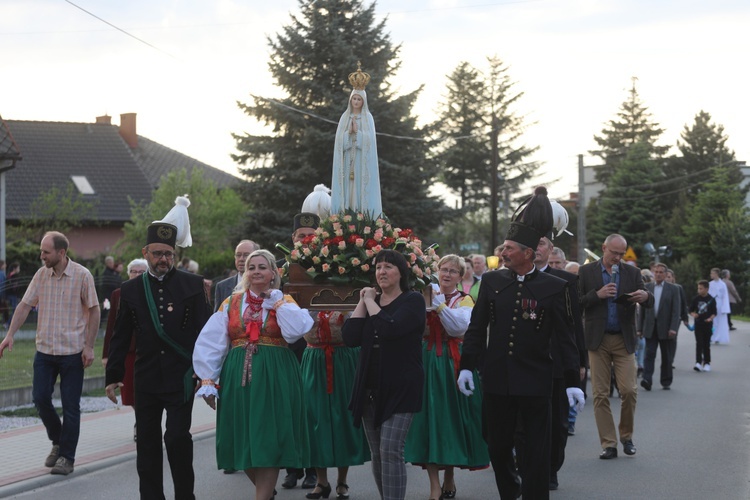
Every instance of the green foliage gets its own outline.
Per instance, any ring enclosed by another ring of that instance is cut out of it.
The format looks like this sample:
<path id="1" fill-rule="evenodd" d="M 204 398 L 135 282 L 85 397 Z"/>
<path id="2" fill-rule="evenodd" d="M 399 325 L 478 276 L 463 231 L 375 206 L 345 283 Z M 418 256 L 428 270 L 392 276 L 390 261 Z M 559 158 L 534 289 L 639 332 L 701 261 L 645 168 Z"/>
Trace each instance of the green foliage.
<path id="1" fill-rule="evenodd" d="M 695 255 L 688 255 L 678 261 L 670 264 L 670 268 L 674 271 L 677 283 L 681 284 L 685 290 L 688 301 L 697 293 L 697 281 L 701 279 L 708 279 L 708 272 L 703 270 L 703 267 Z"/>
<path id="2" fill-rule="evenodd" d="M 425 235 L 425 241 L 437 241 L 440 245 L 439 254 L 443 256 L 449 254 L 454 254 L 466 256 L 472 253 L 477 253 L 485 255 L 492 255 L 493 251 L 490 247 L 489 236 L 491 228 L 489 212 L 486 208 L 444 219 L 442 225 L 430 234 Z M 462 245 L 476 242 L 480 243 L 480 249 L 476 251 L 468 251 L 460 249 Z M 501 222 L 500 231 L 503 235 L 507 229 L 507 220 Z"/>
<path id="3" fill-rule="evenodd" d="M 203 177 L 203 173 L 195 168 L 190 175 L 184 169 L 167 174 L 160 182 L 160 187 L 154 194 L 151 202 L 147 206 L 132 204 L 132 219 L 124 227 L 124 237 L 116 246 L 116 250 L 127 261 L 141 256 L 141 250 L 145 243 L 148 227 L 153 221 L 162 219 L 174 205 L 176 197 L 188 193 L 191 204 L 188 210 L 191 224 L 192 246 L 184 249 L 177 248 L 177 261 L 184 257 L 189 257 L 200 265 L 199 273 L 208 278 L 222 276 L 224 271 L 234 260 L 233 253 L 237 242 L 243 238 L 242 229 L 248 210 L 238 194 L 230 189 L 217 190 L 213 182 Z"/>
<path id="4" fill-rule="evenodd" d="M 7 230 L 7 239 L 10 245 L 16 243 L 22 247 L 28 241 L 39 243 L 46 232 L 51 231 L 67 232 L 72 228 L 80 226 L 83 221 L 90 222 L 96 218 L 91 215 L 95 212 L 98 200 L 88 199 L 77 190 L 71 181 L 63 186 L 55 186 L 42 193 L 30 203 L 30 217 L 20 221 L 17 225 L 9 226 Z M 10 248 L 6 253 L 10 254 Z"/>
<path id="5" fill-rule="evenodd" d="M 315 2 L 300 0 L 300 11 L 278 35 L 269 38 L 270 52 L 269 70 L 285 96 L 276 100 L 254 96 L 251 103 L 237 103 L 244 112 L 270 129 L 269 135 L 235 134 L 238 152 L 233 158 L 244 167 L 241 171 L 248 181 L 242 189 L 242 196 L 253 206 L 245 227 L 246 234 L 265 247 L 272 248 L 277 242 L 286 243 L 290 239 L 293 216 L 300 211 L 303 200 L 319 182 L 330 186 L 332 175 L 333 149 L 336 124 L 346 106 L 349 93 L 348 75 L 362 62 L 362 69 L 372 76 L 367 91 L 368 106 L 374 116 L 376 128 L 381 135 L 377 137 L 383 208 L 389 218 L 403 227 L 410 227 L 421 233 L 435 226 L 445 208 L 437 198 L 428 195 L 428 189 L 436 173 L 434 165 L 426 161 L 427 146 L 424 141 L 392 137 L 401 136 L 418 139 L 426 136 L 426 131 L 418 127 L 411 110 L 420 90 L 396 97 L 388 81 L 399 68 L 398 51 L 385 31 L 385 21 L 376 22 L 375 3 L 365 8 L 361 0 L 319 0 Z"/>
<path id="6" fill-rule="evenodd" d="M 656 146 L 656 142 L 664 131 L 657 123 L 651 120 L 651 115 L 640 99 L 635 84 L 637 78 L 633 77 L 632 84 L 627 100 L 623 102 L 617 114 L 617 119 L 610 120 L 605 128 L 601 130 L 601 135 L 595 135 L 594 139 L 601 149 L 589 152 L 593 155 L 598 156 L 604 161 L 604 165 L 596 170 L 596 179 L 609 186 L 609 180 L 614 171 L 614 167 L 625 159 L 629 149 L 639 143 L 648 143 L 651 147 L 651 153 L 656 157 L 662 157 L 668 150 L 669 146 Z"/>
<path id="7" fill-rule="evenodd" d="M 679 243 L 686 252 L 692 254 L 703 265 L 704 276 L 708 276 L 708 270 L 713 267 L 728 268 L 735 273 L 741 273 L 746 267 L 744 260 L 750 250 L 747 239 L 748 227 L 748 213 L 745 207 L 745 197 L 742 189 L 730 180 L 735 166 L 724 166 L 712 169 L 710 178 L 687 211 L 687 218 L 683 227 L 683 235 Z"/>
<path id="8" fill-rule="evenodd" d="M 435 157 L 440 167 L 441 179 L 461 200 L 461 209 L 472 211 L 489 206 L 493 172 L 492 149 L 492 136 L 497 135 L 499 158 L 498 173 L 502 183 L 498 188 L 509 189 L 514 193 L 539 168 L 537 163 L 525 163 L 526 159 L 539 148 L 518 144 L 525 128 L 523 117 L 516 114 L 512 109 L 524 94 L 514 90 L 516 83 L 511 81 L 508 67 L 497 58 L 488 58 L 488 69 L 486 74 L 463 61 L 448 77 L 446 100 L 441 104 L 440 116 L 434 127 L 440 137 L 447 138 L 438 143 L 435 149 Z"/>
<path id="9" fill-rule="evenodd" d="M 659 198 L 659 183 L 665 179 L 658 163 L 651 159 L 651 146 L 646 143 L 638 143 L 629 149 L 625 159 L 614 167 L 608 187 L 600 193 L 595 217 L 588 232 L 590 248 L 598 248 L 609 234 L 618 233 L 625 237 L 629 245 L 638 248 L 648 241 L 654 241 L 658 247 L 660 240 L 660 223 L 668 214 L 662 213 Z M 648 256 L 641 255 L 641 263 L 648 263 Z"/>

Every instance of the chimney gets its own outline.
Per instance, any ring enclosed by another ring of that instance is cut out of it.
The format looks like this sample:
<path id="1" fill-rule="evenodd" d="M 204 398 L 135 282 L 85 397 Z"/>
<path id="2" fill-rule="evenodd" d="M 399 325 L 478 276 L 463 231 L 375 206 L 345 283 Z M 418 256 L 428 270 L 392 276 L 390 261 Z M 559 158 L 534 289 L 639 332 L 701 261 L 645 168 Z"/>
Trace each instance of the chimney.
<path id="1" fill-rule="evenodd" d="M 125 113 L 120 115 L 120 125 L 119 132 L 124 141 L 132 148 L 137 148 L 138 144 L 136 129 L 136 113 Z"/>
<path id="2" fill-rule="evenodd" d="M 104 114 L 106 115 L 96 117 L 96 124 L 107 125 L 111 125 L 111 116 Z"/>

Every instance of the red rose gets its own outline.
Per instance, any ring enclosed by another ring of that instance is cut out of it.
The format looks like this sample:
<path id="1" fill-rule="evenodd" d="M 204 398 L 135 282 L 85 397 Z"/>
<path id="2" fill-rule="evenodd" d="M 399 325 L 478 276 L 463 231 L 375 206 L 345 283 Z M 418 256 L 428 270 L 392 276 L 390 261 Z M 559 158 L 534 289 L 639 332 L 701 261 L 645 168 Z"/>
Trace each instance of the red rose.
<path id="1" fill-rule="evenodd" d="M 378 242 L 375 240 L 371 238 L 365 241 L 365 248 L 369 250 L 378 245 Z"/>
<path id="2" fill-rule="evenodd" d="M 347 239 L 347 243 L 352 245 L 356 244 L 356 240 L 362 237 L 356 234 L 351 234 Z"/>
<path id="3" fill-rule="evenodd" d="M 402 229 L 398 234 L 398 236 L 404 238 L 408 238 L 412 235 L 413 231 L 410 229 Z"/>
<path id="4" fill-rule="evenodd" d="M 381 242 L 382 247 L 385 248 L 389 248 L 395 243 L 395 239 L 391 237 L 384 237 Z"/>

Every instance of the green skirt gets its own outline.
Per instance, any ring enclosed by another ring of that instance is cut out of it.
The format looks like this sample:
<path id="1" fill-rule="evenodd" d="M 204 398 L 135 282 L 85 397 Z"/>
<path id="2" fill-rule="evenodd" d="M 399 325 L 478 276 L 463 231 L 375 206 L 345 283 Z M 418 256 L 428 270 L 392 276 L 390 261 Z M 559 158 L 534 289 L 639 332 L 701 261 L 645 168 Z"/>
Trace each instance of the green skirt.
<path id="1" fill-rule="evenodd" d="M 360 465 L 370 460 L 370 454 L 363 427 L 355 427 L 352 415 L 348 408 L 353 386 L 359 353 L 359 349 L 339 346 L 334 349 L 333 358 L 332 394 L 327 393 L 327 379 L 325 349 L 308 347 L 304 351 L 301 365 L 310 443 L 310 465 L 317 468 L 344 467 Z"/>
<path id="2" fill-rule="evenodd" d="M 231 348 L 222 367 L 217 410 L 216 451 L 218 468 L 241 470 L 260 467 L 299 468 L 309 466 L 309 447 L 299 363 L 291 350 L 285 347 L 260 345 L 252 357 L 252 381 L 242 387 L 242 373 L 245 357 L 245 348 Z"/>
<path id="3" fill-rule="evenodd" d="M 459 392 L 456 381 L 453 361 L 450 356 L 447 341 L 442 344 L 442 356 L 437 357 L 434 345 L 432 350 L 427 351 L 427 342 L 423 342 L 423 363 L 425 374 L 424 394 L 422 410 L 415 414 L 405 444 L 405 461 L 418 465 L 433 464 L 473 469 L 487 468 L 489 461 L 487 445 L 482 435 L 482 394 L 480 380 L 475 371 L 474 375 L 475 390 L 472 396 L 467 397 Z"/>

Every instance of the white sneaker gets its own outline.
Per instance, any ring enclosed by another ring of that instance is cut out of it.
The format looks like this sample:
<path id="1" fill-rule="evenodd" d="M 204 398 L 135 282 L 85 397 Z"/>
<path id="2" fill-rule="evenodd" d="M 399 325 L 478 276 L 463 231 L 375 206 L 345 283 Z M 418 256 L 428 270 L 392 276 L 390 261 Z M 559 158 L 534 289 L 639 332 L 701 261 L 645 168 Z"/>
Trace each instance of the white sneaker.
<path id="1" fill-rule="evenodd" d="M 703 365 L 703 371 L 705 372 L 709 372 L 711 371 L 711 367 L 709 363 L 707 363 Z"/>
<path id="2" fill-rule="evenodd" d="M 696 363 L 694 367 L 694 369 L 696 372 L 700 372 L 703 371 L 702 367 L 700 363 Z"/>

